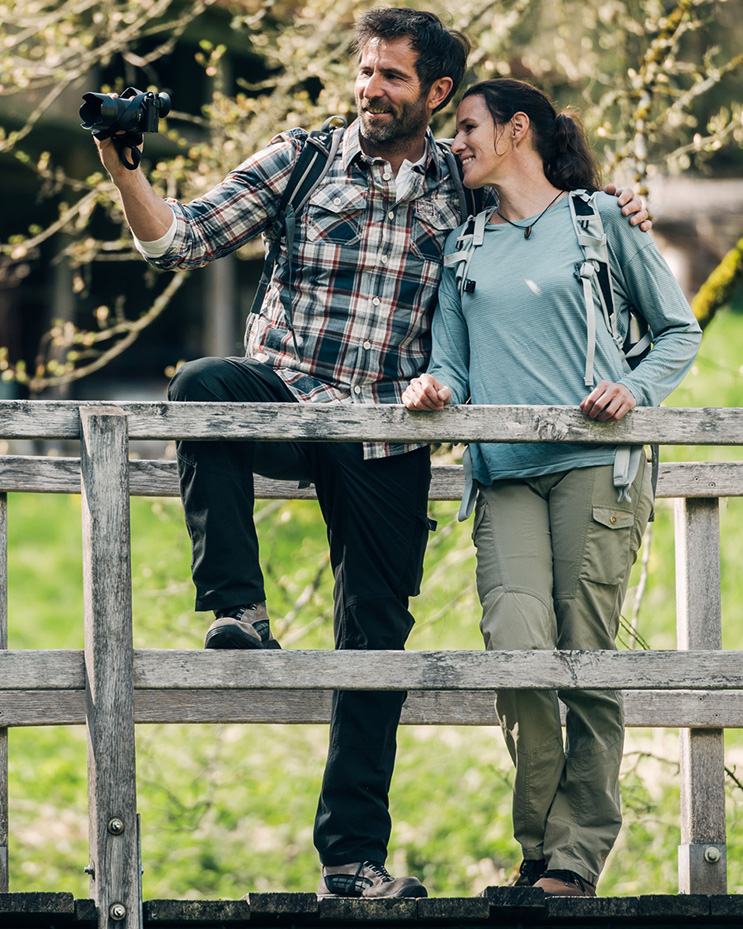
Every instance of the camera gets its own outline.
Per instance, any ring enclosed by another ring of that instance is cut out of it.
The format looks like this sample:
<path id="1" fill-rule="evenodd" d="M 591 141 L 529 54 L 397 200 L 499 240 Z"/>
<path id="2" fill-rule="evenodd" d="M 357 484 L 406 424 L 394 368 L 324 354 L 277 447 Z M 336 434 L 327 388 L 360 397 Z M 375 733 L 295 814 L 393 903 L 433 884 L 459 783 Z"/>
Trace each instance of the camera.
<path id="1" fill-rule="evenodd" d="M 119 98 L 99 93 L 88 92 L 83 95 L 84 102 L 79 111 L 82 121 L 82 128 L 93 131 L 96 137 L 102 140 L 121 132 L 149 133 L 158 132 L 158 121 L 170 112 L 171 102 L 168 93 L 144 92 L 128 87 Z"/>
<path id="2" fill-rule="evenodd" d="M 92 131 L 95 138 L 100 141 L 111 139 L 118 152 L 120 160 L 128 169 L 133 170 L 139 165 L 141 153 L 138 147 L 142 142 L 142 133 L 153 133 L 158 131 L 158 121 L 170 112 L 171 102 L 168 93 L 145 92 L 129 87 L 118 97 L 90 92 L 83 94 L 84 102 L 79 111 L 83 128 Z"/>

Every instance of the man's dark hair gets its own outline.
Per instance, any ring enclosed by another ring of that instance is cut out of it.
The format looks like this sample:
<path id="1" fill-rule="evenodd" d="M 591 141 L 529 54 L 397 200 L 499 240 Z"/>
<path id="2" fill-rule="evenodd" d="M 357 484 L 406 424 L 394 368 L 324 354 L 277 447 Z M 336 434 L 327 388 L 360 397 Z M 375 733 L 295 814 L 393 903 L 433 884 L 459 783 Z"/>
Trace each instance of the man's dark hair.
<path id="1" fill-rule="evenodd" d="M 445 27 L 441 20 L 433 13 L 402 8 L 378 8 L 365 12 L 357 22 L 354 33 L 354 46 L 359 56 L 370 39 L 376 38 L 388 41 L 406 37 L 417 54 L 415 69 L 423 91 L 428 91 L 435 81 L 443 77 L 450 77 L 453 82 L 452 90 L 438 107 L 437 111 L 447 104 L 463 80 L 470 43 L 463 33 Z"/>

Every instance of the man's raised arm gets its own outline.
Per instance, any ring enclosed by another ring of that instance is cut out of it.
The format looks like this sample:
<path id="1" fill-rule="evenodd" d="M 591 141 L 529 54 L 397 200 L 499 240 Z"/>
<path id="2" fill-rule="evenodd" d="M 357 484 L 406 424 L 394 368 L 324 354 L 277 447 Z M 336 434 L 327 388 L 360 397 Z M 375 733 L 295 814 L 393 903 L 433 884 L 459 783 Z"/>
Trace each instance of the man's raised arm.
<path id="1" fill-rule="evenodd" d="M 125 216 L 133 235 L 142 242 L 149 242 L 157 240 L 167 233 L 173 222 L 173 212 L 164 200 L 157 195 L 139 167 L 134 170 L 127 169 L 121 161 L 117 150 L 111 138 L 103 141 L 94 140 L 98 148 L 101 161 L 120 193 Z"/>

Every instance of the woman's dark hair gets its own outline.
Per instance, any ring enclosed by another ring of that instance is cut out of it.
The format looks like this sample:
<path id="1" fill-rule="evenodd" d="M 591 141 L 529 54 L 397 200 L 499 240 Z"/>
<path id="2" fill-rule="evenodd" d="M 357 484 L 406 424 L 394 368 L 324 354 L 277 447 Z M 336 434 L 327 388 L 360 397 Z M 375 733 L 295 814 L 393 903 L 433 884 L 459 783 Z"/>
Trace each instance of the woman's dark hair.
<path id="1" fill-rule="evenodd" d="M 523 112 L 529 117 L 534 147 L 542 160 L 546 177 L 555 187 L 565 190 L 584 189 L 597 190 L 602 186 L 599 162 L 591 149 L 583 126 L 578 116 L 566 111 L 558 115 L 548 96 L 536 87 L 525 82 L 507 78 L 481 81 L 468 88 L 463 98 L 478 95 L 482 97 L 495 123 L 504 125 L 518 112 Z"/>
<path id="2" fill-rule="evenodd" d="M 370 39 L 376 38 L 388 41 L 406 37 L 417 54 L 415 69 L 423 91 L 427 92 L 435 81 L 443 77 L 450 77 L 454 83 L 451 91 L 435 111 L 446 105 L 462 82 L 470 49 L 470 42 L 462 33 L 446 27 L 438 17 L 432 13 L 402 8 L 377 8 L 365 12 L 357 22 L 354 32 L 354 46 L 359 56 Z"/>

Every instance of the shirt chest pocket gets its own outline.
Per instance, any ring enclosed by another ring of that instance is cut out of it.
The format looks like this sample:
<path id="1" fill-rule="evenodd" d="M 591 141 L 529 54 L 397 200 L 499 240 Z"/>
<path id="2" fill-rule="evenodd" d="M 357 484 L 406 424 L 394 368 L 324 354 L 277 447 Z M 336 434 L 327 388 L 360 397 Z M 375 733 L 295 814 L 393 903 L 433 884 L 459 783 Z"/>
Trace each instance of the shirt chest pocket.
<path id="1" fill-rule="evenodd" d="M 309 242 L 320 244 L 324 242 L 330 244 L 344 246 L 355 246 L 360 241 L 362 233 L 361 229 L 367 201 L 367 188 L 351 185 L 335 185 L 320 186 L 313 194 L 307 207 L 306 236 Z"/>
<path id="2" fill-rule="evenodd" d="M 460 223 L 459 214 L 450 200 L 442 198 L 431 198 L 414 202 L 411 244 L 411 252 L 421 260 L 443 262 L 444 247 L 448 233 Z"/>

